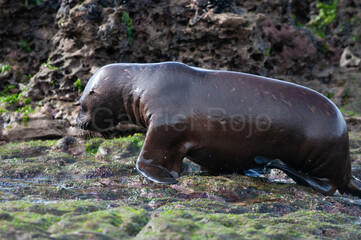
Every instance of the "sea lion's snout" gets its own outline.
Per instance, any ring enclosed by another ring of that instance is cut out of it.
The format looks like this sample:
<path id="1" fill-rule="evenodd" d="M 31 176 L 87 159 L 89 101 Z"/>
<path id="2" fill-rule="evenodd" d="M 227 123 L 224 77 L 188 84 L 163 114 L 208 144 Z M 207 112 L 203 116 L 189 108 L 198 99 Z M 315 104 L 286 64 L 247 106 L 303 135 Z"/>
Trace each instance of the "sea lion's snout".
<path id="1" fill-rule="evenodd" d="M 78 114 L 78 116 L 76 120 L 76 126 L 81 129 L 86 130 L 90 130 L 91 122 L 87 120 L 86 115 L 87 114 L 85 114 L 80 110 Z"/>
<path id="2" fill-rule="evenodd" d="M 77 121 L 77 127 L 83 130 L 90 130 L 91 122 L 85 122 Z"/>
<path id="3" fill-rule="evenodd" d="M 78 111 L 78 115 L 76 121 L 76 126 L 81 129 L 86 130 L 91 130 L 91 119 L 90 114 L 87 107 L 79 101 L 78 101 L 73 105 L 78 106 L 80 106 Z"/>
<path id="4" fill-rule="evenodd" d="M 103 107 L 98 107 L 93 109 L 93 108 L 89 109 L 84 106 L 80 105 L 81 107 L 78 113 L 78 116 L 76 122 L 77 127 L 84 130 L 97 131 L 102 132 L 100 131 L 105 131 L 111 129 L 115 126 L 116 122 L 113 116 L 114 116 L 113 112 L 109 108 Z"/>

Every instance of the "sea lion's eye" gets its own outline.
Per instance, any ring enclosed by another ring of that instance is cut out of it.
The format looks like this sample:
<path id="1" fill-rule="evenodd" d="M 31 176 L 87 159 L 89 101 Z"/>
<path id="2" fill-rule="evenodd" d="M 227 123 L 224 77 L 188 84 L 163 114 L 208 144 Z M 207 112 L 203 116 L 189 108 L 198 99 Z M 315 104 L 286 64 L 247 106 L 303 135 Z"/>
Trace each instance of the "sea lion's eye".
<path id="1" fill-rule="evenodd" d="M 81 111 L 86 111 L 87 110 L 86 107 L 87 106 L 81 105 L 80 108 Z"/>

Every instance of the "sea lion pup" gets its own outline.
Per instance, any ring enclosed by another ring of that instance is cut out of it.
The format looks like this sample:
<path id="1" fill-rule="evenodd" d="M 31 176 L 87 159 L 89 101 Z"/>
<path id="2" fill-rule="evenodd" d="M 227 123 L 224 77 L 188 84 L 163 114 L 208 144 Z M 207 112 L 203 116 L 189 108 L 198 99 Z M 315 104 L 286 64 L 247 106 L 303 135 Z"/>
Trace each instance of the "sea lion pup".
<path id="1" fill-rule="evenodd" d="M 181 170 L 181 161 L 186 157 L 215 173 L 230 172 L 239 172 L 243 170 L 262 167 L 281 169 L 299 184 L 310 186 L 325 194 L 332 195 L 337 189 L 341 193 L 348 193 L 361 197 L 361 182 L 351 175 L 351 168 L 347 127 L 342 115 L 336 106 L 324 96 L 308 88 L 287 82 L 249 74 L 226 71 L 218 71 L 201 69 L 174 62 L 148 64 L 110 64 L 99 69 L 90 79 L 78 103 L 80 107 L 77 123 L 80 128 L 96 131 L 103 131 L 123 122 L 130 122 L 148 129 L 144 144 L 136 163 L 136 168 L 145 177 L 157 183 L 176 183 Z"/>

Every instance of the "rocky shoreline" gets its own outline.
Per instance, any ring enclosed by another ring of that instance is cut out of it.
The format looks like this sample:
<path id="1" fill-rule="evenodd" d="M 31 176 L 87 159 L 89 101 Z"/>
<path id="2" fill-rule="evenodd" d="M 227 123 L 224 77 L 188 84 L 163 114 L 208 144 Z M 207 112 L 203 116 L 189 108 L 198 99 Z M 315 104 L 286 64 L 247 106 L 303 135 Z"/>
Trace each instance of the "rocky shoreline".
<path id="1" fill-rule="evenodd" d="M 152 1 L 66 0 L 20 1 L 0 0 L 0 83 L 0 238 L 7 239 L 266 239 L 356 239 L 361 237 L 361 200 L 347 195 L 325 196 L 295 184 L 280 171 L 273 171 L 258 178 L 236 175 L 211 176 L 203 173 L 197 165 L 185 159 L 179 183 L 172 185 L 155 184 L 145 180 L 135 171 L 135 162 L 144 138 L 142 134 L 132 135 L 143 130 L 132 126 L 124 126 L 110 132 L 109 139 L 75 128 L 77 109 L 73 104 L 79 97 L 90 76 L 103 65 L 118 62 L 145 62 L 178 61 L 193 66 L 221 70 L 240 71 L 285 80 L 309 87 L 329 97 L 341 110 L 348 124 L 353 175 L 361 179 L 361 4 L 354 0 L 324 1 L 320 3 L 312 1 L 238 1 L 234 0 L 214 1 Z"/>

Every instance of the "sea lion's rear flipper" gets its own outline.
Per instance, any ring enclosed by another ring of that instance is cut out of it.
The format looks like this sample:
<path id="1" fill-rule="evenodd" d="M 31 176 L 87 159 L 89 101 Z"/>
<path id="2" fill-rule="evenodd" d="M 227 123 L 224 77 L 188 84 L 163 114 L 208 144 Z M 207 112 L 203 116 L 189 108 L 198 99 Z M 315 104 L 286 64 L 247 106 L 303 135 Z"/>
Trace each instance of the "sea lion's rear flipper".
<path id="1" fill-rule="evenodd" d="M 242 173 L 243 174 L 247 176 L 254 177 L 258 177 L 258 178 L 262 176 L 262 174 L 264 174 L 265 173 L 263 168 L 253 168 L 251 169 L 243 170 Z"/>
<path id="2" fill-rule="evenodd" d="M 344 192 L 352 195 L 357 196 L 361 198 L 361 181 L 358 179 L 354 177 L 351 177 L 344 191 Z"/>
<path id="3" fill-rule="evenodd" d="M 275 168 L 283 171 L 297 183 L 304 186 L 308 186 L 314 188 L 315 190 L 327 195 L 333 195 L 337 188 L 326 179 L 322 179 L 322 180 L 318 178 L 309 176 L 302 172 L 296 170 L 290 167 L 279 159 L 270 159 L 263 157 L 256 157 L 255 162 L 259 164 L 263 164 L 266 169 L 273 168 Z"/>
<path id="4" fill-rule="evenodd" d="M 182 161 L 188 150 L 184 145 L 180 137 L 182 132 L 177 132 L 170 129 L 163 129 L 157 128 L 156 130 L 149 128 L 140 154 L 137 160 L 136 165 L 137 170 L 145 177 L 150 180 L 159 183 L 172 184 L 177 183 L 177 179 L 180 174 Z"/>

